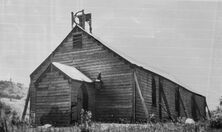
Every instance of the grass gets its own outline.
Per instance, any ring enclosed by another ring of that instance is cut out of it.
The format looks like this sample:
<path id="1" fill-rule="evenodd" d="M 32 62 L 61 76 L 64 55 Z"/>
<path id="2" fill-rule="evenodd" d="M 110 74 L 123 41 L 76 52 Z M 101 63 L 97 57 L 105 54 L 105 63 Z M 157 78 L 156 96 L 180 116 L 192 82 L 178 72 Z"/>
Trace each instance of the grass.
<path id="1" fill-rule="evenodd" d="M 76 126 L 62 127 L 52 127 L 48 128 L 38 127 L 34 128 L 30 125 L 28 125 L 28 122 L 22 122 L 18 119 L 13 117 L 12 115 L 16 116 L 14 117 L 19 117 L 17 113 L 14 113 L 12 108 L 4 103 L 3 102 L 2 104 L 0 100 L 0 132 L 80 132 L 85 130 L 86 126 L 89 126 L 87 130 L 87 131 L 92 132 L 222 132 L 222 128 L 218 129 L 213 129 L 209 127 L 216 126 L 211 123 L 216 124 L 220 123 L 222 118 L 218 118 L 222 116 L 215 114 L 214 113 L 215 117 L 213 116 L 211 120 L 202 122 L 196 122 L 195 124 L 175 123 L 158 123 L 152 124 L 154 123 L 134 124 L 128 124 L 106 123 L 99 123 L 91 122 L 91 113 L 86 111 L 82 111 L 81 114 L 81 124 L 80 126 L 74 125 Z M 15 122 L 13 126 L 12 120 L 15 119 L 16 123 Z M 13 100 L 11 103 L 14 104 L 16 101 Z M 6 98 L 5 102 L 9 101 Z M 2 129 L 3 124 L 4 126 L 4 130 Z M 221 111 L 217 112 L 221 114 Z"/>
<path id="2" fill-rule="evenodd" d="M 127 124 L 107 123 L 93 123 L 89 130 L 91 132 L 207 132 L 209 131 L 218 132 L 222 130 L 216 129 L 212 130 L 208 128 L 208 124 L 205 122 L 201 122 L 203 123 L 189 124 L 183 124 L 175 123 L 177 124 L 171 123 L 166 123 L 146 124 Z M 25 125 L 21 126 L 15 127 L 17 126 L 12 126 L 8 127 L 9 132 L 81 132 L 81 131 L 80 127 L 76 126 L 64 127 L 56 127 L 44 128 L 40 127 L 32 128 Z"/>
<path id="3" fill-rule="evenodd" d="M 16 99 L 2 98 L 0 98 L 0 102 L 1 102 L 10 107 L 12 111 L 16 111 L 16 113 L 20 116 L 21 116 L 24 108 L 25 100 L 23 99 L 18 99 L 20 100 Z"/>

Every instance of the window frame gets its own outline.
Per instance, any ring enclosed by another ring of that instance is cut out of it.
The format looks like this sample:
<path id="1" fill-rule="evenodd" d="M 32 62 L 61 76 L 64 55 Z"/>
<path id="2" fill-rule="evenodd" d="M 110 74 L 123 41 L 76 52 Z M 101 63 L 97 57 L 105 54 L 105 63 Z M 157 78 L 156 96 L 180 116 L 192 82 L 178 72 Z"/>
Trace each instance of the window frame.
<path id="1" fill-rule="evenodd" d="M 83 36 L 82 33 L 76 33 L 72 35 L 72 47 L 75 49 L 83 48 L 82 47 Z"/>

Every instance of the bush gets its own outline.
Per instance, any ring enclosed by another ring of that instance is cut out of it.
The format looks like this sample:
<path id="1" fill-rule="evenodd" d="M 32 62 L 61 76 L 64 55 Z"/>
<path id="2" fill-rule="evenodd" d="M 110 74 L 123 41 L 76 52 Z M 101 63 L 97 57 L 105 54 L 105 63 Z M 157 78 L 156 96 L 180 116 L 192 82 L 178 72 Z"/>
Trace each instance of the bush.
<path id="1" fill-rule="evenodd" d="M 212 112 L 212 116 L 210 120 L 210 127 L 213 128 L 222 128 L 222 108 L 220 107 L 219 107 L 214 111 Z"/>
<path id="2" fill-rule="evenodd" d="M 80 129 L 83 131 L 89 131 L 89 130 L 91 127 L 92 123 L 91 119 L 92 117 L 92 113 L 90 111 L 86 111 L 83 109 L 82 109 L 80 114 L 81 116 L 81 120 Z"/>
<path id="3" fill-rule="evenodd" d="M 11 108 L 11 107 L 0 101 L 0 132 L 11 131 L 12 131 L 16 128 L 23 127 L 24 125 L 28 126 L 28 124 L 29 126 L 28 121 L 21 121 L 19 116 L 15 110 L 14 112 Z"/>
<path id="4" fill-rule="evenodd" d="M 0 113 L 1 117 L 5 116 L 6 115 L 10 115 L 10 114 L 12 111 L 11 107 L 0 101 L 0 111 L 3 111 L 1 112 Z M 3 112 L 4 110 L 4 114 Z"/>
<path id="5" fill-rule="evenodd" d="M 213 128 L 222 128 L 222 115 L 215 115 L 217 116 L 212 117 L 210 121 L 210 127 Z"/>

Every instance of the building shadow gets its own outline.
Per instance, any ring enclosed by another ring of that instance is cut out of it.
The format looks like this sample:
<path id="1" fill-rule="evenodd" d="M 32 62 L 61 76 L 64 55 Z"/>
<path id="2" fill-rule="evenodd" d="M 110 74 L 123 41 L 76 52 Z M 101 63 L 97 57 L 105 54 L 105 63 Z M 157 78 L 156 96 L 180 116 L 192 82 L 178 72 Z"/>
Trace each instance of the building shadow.
<path id="1" fill-rule="evenodd" d="M 69 125 L 69 113 L 67 112 L 61 111 L 58 106 L 52 106 L 49 112 L 50 113 L 44 114 L 40 117 L 40 125 L 51 124 L 53 126 L 65 126 Z"/>

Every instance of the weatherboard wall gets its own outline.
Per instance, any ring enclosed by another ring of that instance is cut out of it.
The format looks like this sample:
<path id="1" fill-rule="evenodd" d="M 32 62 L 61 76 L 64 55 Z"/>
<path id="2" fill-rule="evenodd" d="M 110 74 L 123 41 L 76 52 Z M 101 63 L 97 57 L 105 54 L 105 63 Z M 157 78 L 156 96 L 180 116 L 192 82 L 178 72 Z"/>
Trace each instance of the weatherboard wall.
<path id="1" fill-rule="evenodd" d="M 204 119 L 206 116 L 206 102 L 205 98 L 202 97 L 198 95 L 195 95 L 195 99 L 197 103 L 197 106 L 200 112 L 199 115 L 200 113 L 199 118 L 200 119 Z"/>
<path id="2" fill-rule="evenodd" d="M 143 69 L 139 67 L 136 67 L 136 71 L 137 77 L 141 91 L 147 107 L 148 109 L 149 114 L 155 114 L 156 119 L 159 120 L 169 120 L 169 115 L 174 119 L 178 118 L 178 113 L 179 113 L 181 117 L 186 117 L 186 112 L 189 118 L 194 118 L 192 114 L 192 96 L 193 94 L 195 100 L 197 103 L 196 109 L 197 119 L 201 119 L 205 118 L 206 113 L 205 110 L 206 105 L 205 102 L 205 97 L 201 96 L 190 91 L 167 79 L 162 77 L 161 76 Z M 136 90 L 135 103 L 135 115 L 136 121 L 141 121 L 145 120 L 145 112 L 141 102 L 141 100 L 137 91 Z M 156 100 L 157 104 L 155 105 L 152 104 L 152 78 L 154 78 L 156 87 Z M 175 91 L 179 89 L 181 100 L 179 103 L 179 111 L 176 111 L 175 100 L 176 102 Z M 163 89 L 163 93 L 160 95 L 160 89 L 161 85 Z M 165 94 L 166 99 L 165 101 L 163 97 L 164 95 L 162 94 Z M 183 103 L 185 107 L 185 109 L 184 109 L 181 101 L 183 101 Z M 161 101 L 159 97 L 159 95 L 161 97 Z M 161 103 L 161 109 L 160 107 L 159 103 L 160 105 Z M 167 111 L 167 107 L 169 108 Z M 159 110 L 161 110 L 161 114 L 160 112 Z M 197 111 L 199 110 L 200 112 Z"/>
<path id="3" fill-rule="evenodd" d="M 184 89 L 180 89 L 181 97 L 184 103 L 186 112 L 187 112 L 188 117 L 192 118 L 192 112 L 191 103 L 191 99 L 192 93 Z"/>
<path id="4" fill-rule="evenodd" d="M 151 111 L 152 107 L 152 97 L 151 93 L 152 93 L 151 89 L 152 81 L 152 75 L 150 73 L 146 72 L 143 72 L 145 71 L 138 68 L 136 68 L 135 73 L 136 71 L 137 78 L 142 95 L 145 101 L 145 103 L 147 107 L 148 111 Z M 143 106 L 142 107 L 141 97 L 140 99 L 137 89 L 136 92 L 136 100 L 135 104 L 136 110 L 135 109 L 136 115 L 135 114 L 136 118 L 136 121 L 141 121 L 146 120 L 145 112 Z"/>
<path id="5" fill-rule="evenodd" d="M 141 101 L 135 88 L 135 83 L 133 77 L 133 71 L 136 69 L 138 80 L 141 87 L 142 95 L 144 96 L 146 104 L 150 114 L 154 113 L 158 119 L 160 117 L 159 109 L 160 111 L 159 102 L 160 102 L 159 97 L 160 79 L 162 79 L 162 84 L 164 92 L 166 96 L 171 114 L 175 117 L 177 114 L 175 110 L 175 90 L 179 85 L 159 75 L 146 70 L 140 67 L 134 65 L 130 63 L 106 47 L 97 40 L 77 27 L 75 27 L 67 36 L 57 48 L 54 52 L 50 54 L 48 58 L 31 74 L 31 99 L 30 106 L 31 113 L 36 113 L 36 110 L 35 106 L 36 102 L 36 88 L 33 83 L 45 70 L 51 62 L 57 62 L 71 66 L 75 67 L 94 81 L 97 77 L 100 72 L 102 76 L 103 86 L 101 89 L 95 89 L 94 93 L 89 95 L 95 97 L 95 102 L 90 105 L 96 106 L 93 108 L 95 115 L 95 119 L 99 121 L 109 121 L 130 120 L 134 118 L 136 121 L 145 120 L 145 115 L 144 111 L 142 107 Z M 181 87 L 180 89 L 181 97 L 184 102 L 185 107 L 189 117 L 192 117 L 191 110 L 191 95 L 195 93 L 193 93 Z M 81 33 L 82 33 L 82 44 L 81 48 L 74 48 L 72 36 Z M 152 105 L 152 77 L 154 77 L 156 85 L 156 97 L 157 105 L 155 106 Z M 205 99 L 202 95 L 197 97 L 198 102 L 201 101 L 201 104 L 204 104 Z M 161 114 L 163 118 L 168 116 L 167 112 L 162 109 Z M 205 105 L 199 106 L 203 115 L 205 110 Z M 186 115 L 180 103 L 181 115 Z M 161 100 L 163 107 L 166 107 L 163 99 Z M 136 67 L 132 68 L 132 65 Z"/>
<path id="6" fill-rule="evenodd" d="M 41 124 L 50 123 L 52 124 L 56 122 L 56 123 L 63 124 L 69 124 L 70 116 L 71 96 L 70 92 L 71 92 L 70 86 L 67 78 L 59 72 L 57 70 L 53 69 L 54 70 L 48 70 L 42 74 L 42 76 L 35 85 L 36 89 L 35 113 L 36 119 L 35 117 L 36 124 L 40 125 Z"/>
<path id="7" fill-rule="evenodd" d="M 103 88 L 95 91 L 95 116 L 97 120 L 103 120 L 111 121 L 116 119 L 120 119 L 131 118 L 132 106 L 132 77 L 131 79 L 132 74 L 131 69 L 129 64 L 127 64 L 117 56 L 110 51 L 105 48 L 97 41 L 93 38 L 88 35 L 76 27 L 66 38 L 62 43 L 37 69 L 32 75 L 32 81 L 39 77 L 46 67 L 52 62 L 57 62 L 71 66 L 75 67 L 94 81 L 97 77 L 100 72 L 102 74 Z M 78 32 L 83 34 L 82 38 L 82 48 L 73 48 L 72 35 Z M 35 98 L 33 93 L 32 95 L 31 106 L 34 111 Z"/>
<path id="8" fill-rule="evenodd" d="M 167 101 L 165 103 L 163 99 L 162 102 L 162 103 L 165 108 L 162 109 L 163 116 L 161 117 L 166 118 L 170 117 L 169 116 L 168 112 L 166 111 L 167 109 L 167 105 L 168 105 L 170 112 L 171 116 L 175 119 L 176 116 L 177 118 L 177 114 L 175 110 L 175 91 L 177 87 L 177 85 L 165 79 L 162 79 L 162 81 L 163 91 L 166 97 Z"/>
<path id="9" fill-rule="evenodd" d="M 180 92 L 182 97 L 181 97 L 184 103 L 186 112 L 187 112 L 188 117 L 193 118 L 194 118 L 193 113 L 192 115 L 192 110 L 193 110 L 195 109 L 192 109 L 192 97 L 193 95 L 195 100 L 197 107 L 196 105 L 195 110 L 197 116 L 197 120 L 204 119 L 206 116 L 206 110 L 205 112 L 206 108 L 205 110 L 206 106 L 205 97 L 195 94 L 185 89 L 181 88 L 180 87 Z M 197 111 L 200 110 L 200 113 Z"/>

